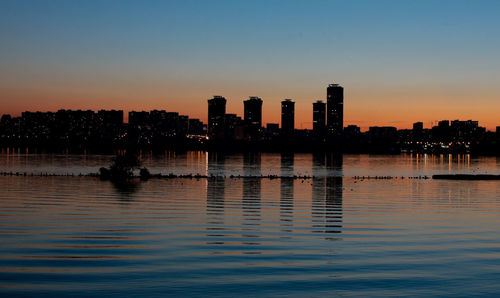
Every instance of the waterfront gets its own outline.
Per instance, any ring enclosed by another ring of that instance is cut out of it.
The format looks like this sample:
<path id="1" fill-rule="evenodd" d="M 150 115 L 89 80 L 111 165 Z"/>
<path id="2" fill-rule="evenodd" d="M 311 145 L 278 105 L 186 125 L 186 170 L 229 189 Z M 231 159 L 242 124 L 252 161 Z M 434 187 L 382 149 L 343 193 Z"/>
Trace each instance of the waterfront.
<path id="1" fill-rule="evenodd" d="M 154 154 L 147 152 L 141 154 L 142 166 L 146 167 L 153 173 L 182 175 L 193 174 L 222 176 L 239 175 L 306 175 L 324 176 L 329 175 L 349 177 L 358 176 L 415 176 L 439 174 L 475 174 L 482 173 L 491 174 L 498 173 L 500 168 L 500 157 L 477 157 L 465 154 L 444 154 L 438 155 L 418 154 L 385 155 L 349 154 L 341 155 L 321 153 L 314 154 L 304 153 L 262 153 L 232 154 L 210 153 L 199 151 L 193 151 L 181 153 L 167 151 L 163 154 Z M 97 173 L 100 167 L 107 166 L 111 163 L 113 155 L 77 154 L 36 154 L 30 153 L 26 150 L 14 149 L 3 149 L 0 153 L 0 172 L 41 173 L 64 174 L 84 174 Z"/>
<path id="2" fill-rule="evenodd" d="M 185 154 L 143 155 L 143 164 L 154 173 L 205 174 L 228 178 L 152 180 L 124 188 L 91 177 L 0 177 L 0 293 L 7 295 L 51 296 L 56 295 L 90 296 L 103 295 L 152 296 L 170 295 L 201 296 L 214 295 L 223 296 L 290 295 L 301 296 L 354 295 L 358 296 L 499 295 L 500 269 L 500 183 L 496 181 L 448 181 L 399 179 L 383 180 L 361 180 L 352 177 L 373 175 L 403 177 L 449 173 L 499 173 L 500 159 L 494 157 L 397 155 L 393 156 L 302 154 L 246 154 L 226 155 L 189 152 Z M 5 152 L 0 155 L 0 171 L 66 173 L 90 173 L 109 163 L 111 156 L 79 155 L 37 155 Z M 232 175 L 313 175 L 314 179 L 230 179 Z"/>

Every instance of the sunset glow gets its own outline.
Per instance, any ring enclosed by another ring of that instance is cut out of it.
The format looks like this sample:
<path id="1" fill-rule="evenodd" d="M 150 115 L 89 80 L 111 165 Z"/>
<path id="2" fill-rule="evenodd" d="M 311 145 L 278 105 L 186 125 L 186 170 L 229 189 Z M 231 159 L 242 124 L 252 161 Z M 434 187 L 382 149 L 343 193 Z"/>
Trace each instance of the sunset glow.
<path id="1" fill-rule="evenodd" d="M 356 124 L 364 130 L 373 125 L 387 125 L 410 129 L 413 122 L 420 121 L 427 127 L 442 119 L 476 120 L 490 131 L 499 125 L 500 97 L 500 62 L 497 58 L 500 47 L 500 22 L 497 17 L 500 6 L 496 1 L 481 1 L 481 5 L 473 5 L 468 1 L 428 1 L 424 3 L 393 1 L 348 1 L 281 2 L 237 3 L 230 1 L 203 2 L 181 1 L 155 2 L 145 5 L 131 1 L 89 1 L 84 4 L 66 1 L 29 2 L 3 1 L 0 10 L 0 114 L 20 115 L 22 111 L 55 111 L 59 109 L 121 109 L 125 111 L 163 109 L 207 121 L 207 99 L 215 95 L 222 95 L 228 99 L 227 112 L 243 115 L 243 100 L 253 95 L 263 98 L 263 123 L 280 123 L 280 101 L 291 97 L 296 103 L 296 128 L 312 128 L 312 102 L 325 99 L 325 88 L 329 83 L 338 82 L 345 88 L 345 125 Z"/>

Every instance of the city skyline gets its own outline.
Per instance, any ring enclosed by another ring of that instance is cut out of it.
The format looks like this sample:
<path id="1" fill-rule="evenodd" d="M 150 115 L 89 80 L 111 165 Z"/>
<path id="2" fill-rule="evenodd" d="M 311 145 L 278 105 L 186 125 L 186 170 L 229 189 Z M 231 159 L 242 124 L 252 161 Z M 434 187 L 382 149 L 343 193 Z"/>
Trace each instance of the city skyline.
<path id="1" fill-rule="evenodd" d="M 326 86 L 326 102 L 318 101 L 312 103 L 311 114 L 314 122 L 313 129 L 300 129 L 295 126 L 295 102 L 288 97 L 281 102 L 281 123 L 269 123 L 264 127 L 262 121 L 263 101 L 260 97 L 252 96 L 242 101 L 244 108 L 243 116 L 226 112 L 227 98 L 218 94 L 207 100 L 207 110 L 208 120 L 206 124 L 196 118 L 166 110 L 130 111 L 128 124 L 124 123 L 122 110 L 100 110 L 96 113 L 90 110 L 60 110 L 54 113 L 32 112 L 23 112 L 21 117 L 0 116 L 0 143 L 5 147 L 13 146 L 38 148 L 63 147 L 81 150 L 91 149 L 100 150 L 126 148 L 148 148 L 157 150 L 161 148 L 209 149 L 243 151 L 248 150 L 266 151 L 287 150 L 305 151 L 328 150 L 353 153 L 360 152 L 381 153 L 416 152 L 421 153 L 480 152 L 484 154 L 498 154 L 498 146 L 500 138 L 500 126 L 496 126 L 495 132 L 489 132 L 475 120 L 440 120 L 436 126 L 424 129 L 423 122 L 414 122 L 411 129 L 398 129 L 393 126 L 381 126 L 371 125 L 368 131 L 361 131 L 360 127 L 352 124 L 344 126 L 344 89 L 339 83 L 331 83 Z"/>
<path id="2" fill-rule="evenodd" d="M 463 119 L 475 119 L 480 122 L 489 131 L 495 131 L 499 123 L 497 118 L 492 121 L 481 121 L 476 118 L 455 116 L 437 118 L 430 120 L 413 118 L 413 114 L 409 116 L 403 124 L 398 120 L 400 115 L 390 115 L 393 119 L 388 118 L 380 121 L 375 120 L 371 122 L 368 120 L 345 120 L 345 115 L 350 114 L 348 109 L 344 109 L 343 114 L 344 118 L 343 122 L 345 127 L 349 125 L 355 125 L 360 127 L 362 131 L 368 131 L 371 126 L 393 126 L 399 129 L 411 129 L 416 121 L 422 122 L 425 128 L 430 128 L 444 119 L 454 120 Z M 128 123 L 130 112 L 137 112 L 159 110 L 164 110 L 177 113 L 198 119 L 205 123 L 209 123 L 209 117 L 205 110 L 201 115 L 197 112 L 183 112 L 177 110 L 172 110 L 165 106 L 155 106 L 155 108 L 144 107 L 139 109 L 133 109 L 129 110 L 111 106 L 104 108 L 89 107 L 85 108 L 73 108 L 65 106 L 61 106 L 55 109 L 29 109 L 13 113 L 4 112 L 0 114 L 7 114 L 17 118 L 24 112 L 54 112 L 60 110 L 90 110 L 94 111 L 103 110 L 122 110 L 124 113 L 124 123 Z M 248 96 L 238 100 L 232 100 L 225 96 L 221 96 L 226 99 L 226 114 L 245 115 L 244 102 L 256 97 L 261 100 L 262 108 L 261 122 L 263 128 L 268 124 L 281 123 L 281 105 L 284 98 L 281 98 L 277 107 L 275 103 L 271 102 L 272 106 L 278 110 L 272 111 L 266 110 L 265 100 L 258 96 Z M 320 101 L 324 102 L 326 107 L 328 99 L 323 98 L 308 101 L 304 100 L 299 102 L 293 98 L 290 98 L 302 108 L 300 109 L 295 108 L 295 129 L 304 129 L 313 130 L 314 126 L 314 117 L 312 113 L 311 105 Z M 264 115 L 272 115 L 273 118 L 269 117 L 265 118 Z M 464 113 L 455 113 L 455 115 L 464 115 Z M 235 112 L 235 106 L 239 106 Z M 232 107 L 231 111 L 227 107 Z M 222 95 L 213 95 L 217 97 Z M 297 118 L 298 115 L 303 118 Z M 350 103 L 347 103 L 348 108 Z"/>
<path id="3" fill-rule="evenodd" d="M 132 1 L 88 1 L 78 4 L 61 1 L 3 1 L 0 5 L 0 35 L 3 41 L 0 47 L 0 113 L 18 116 L 25 110 L 55 111 L 59 109 L 119 109 L 129 111 L 164 109 L 208 121 L 205 108 L 198 103 L 212 93 L 226 96 L 228 113 L 243 115 L 241 100 L 257 94 L 264 102 L 262 124 L 277 122 L 280 117 L 280 103 L 286 97 L 295 101 L 295 127 L 300 128 L 313 128 L 309 103 L 324 99 L 324 90 L 318 87 L 337 80 L 345 87 L 344 125 L 356 124 L 366 131 L 370 125 L 387 125 L 410 129 L 414 121 L 422 121 L 427 128 L 441 119 L 476 119 L 490 130 L 495 130 L 500 109 L 500 88 L 496 80 L 500 75 L 500 66 L 496 56 L 500 49 L 500 21 L 497 17 L 500 7 L 497 1 L 421 1 L 417 3 L 402 1 L 314 1 L 305 3 L 301 1 L 236 3 L 229 1 L 202 2 L 180 1 L 157 2 L 145 5 Z"/>
<path id="4" fill-rule="evenodd" d="M 130 120 L 131 114 L 138 114 L 156 112 L 165 112 L 171 114 L 176 114 L 181 117 L 187 117 L 191 120 L 198 120 L 208 127 L 208 113 L 205 119 L 196 118 L 176 111 L 167 110 L 164 108 L 148 110 L 133 110 L 129 111 L 111 108 L 109 109 L 79 109 L 62 108 L 55 110 L 47 110 L 43 111 L 39 110 L 26 110 L 16 115 L 7 113 L 0 114 L 0 117 L 5 116 L 9 116 L 13 118 L 19 118 L 25 113 L 56 113 L 59 111 L 70 111 L 74 112 L 79 111 L 91 111 L 96 113 L 101 112 L 123 112 L 122 123 L 125 124 L 130 124 Z M 447 119 L 441 119 L 426 123 L 425 123 L 418 119 L 412 120 L 409 128 L 401 128 L 394 125 L 380 125 L 367 123 L 365 127 L 355 123 L 344 123 L 343 127 L 344 129 L 350 126 L 355 126 L 361 129 L 362 132 L 368 132 L 371 127 L 393 127 L 399 130 L 410 130 L 415 128 L 415 124 L 420 124 L 423 129 L 430 129 L 435 126 L 444 121 L 473 121 L 477 122 L 482 126 L 486 128 L 486 131 L 493 132 L 498 132 L 500 125 L 494 125 L 491 129 L 485 125 L 481 121 L 464 118 L 449 118 Z M 301 127 L 297 127 L 294 120 L 295 130 L 307 130 L 315 132 L 314 123 L 315 105 L 321 103 L 326 111 L 326 103 L 322 100 L 318 100 L 311 103 L 312 105 L 310 112 L 313 125 L 307 128 Z M 277 125 L 281 128 L 281 116 L 274 120 L 276 121 L 263 122 L 261 127 L 264 128 L 268 125 Z M 226 113 L 223 115 L 228 115 L 236 117 L 243 121 L 245 119 L 235 113 Z M 225 97 L 218 95 L 213 95 L 214 98 L 225 98 Z M 281 103 L 288 100 L 292 101 L 292 99 L 284 99 Z M 241 100 L 243 103 L 249 99 Z M 326 113 L 323 110 L 324 115 L 326 120 Z M 326 129 L 326 121 L 323 123 Z M 248 98 L 250 99 L 254 97 L 253 95 Z M 240 115 L 244 116 L 244 112 Z"/>
<path id="5" fill-rule="evenodd" d="M 336 89 L 340 89 L 340 107 L 342 108 L 344 101 L 343 94 L 344 88 L 336 83 L 328 84 L 327 91 L 326 100 L 317 100 L 309 103 L 310 107 L 309 113 L 311 120 L 311 125 L 307 127 L 297 127 L 296 117 L 295 100 L 288 98 L 283 99 L 280 103 L 280 113 L 278 118 L 265 122 L 261 119 L 264 112 L 264 100 L 257 96 L 250 96 L 246 99 L 241 100 L 243 110 L 241 114 L 228 112 L 227 107 L 229 101 L 223 95 L 215 95 L 210 99 L 208 99 L 208 110 L 205 117 L 196 118 L 189 114 L 184 114 L 177 111 L 167 110 L 166 108 L 134 110 L 127 111 L 125 110 L 112 108 L 108 109 L 80 109 L 62 108 L 55 110 L 44 111 L 38 110 L 25 110 L 18 114 L 0 113 L 0 117 L 4 115 L 14 117 L 21 117 L 23 113 L 54 113 L 58 111 L 82 111 L 105 112 L 123 112 L 122 121 L 124 124 L 129 123 L 131 115 L 139 115 L 152 112 L 165 112 L 168 114 L 177 114 L 178 117 L 184 117 L 203 122 L 207 127 L 207 132 L 210 136 L 211 103 L 218 103 L 214 109 L 215 122 L 223 122 L 225 116 L 236 117 L 247 125 L 257 128 L 264 128 L 269 124 L 273 125 L 277 123 L 280 130 L 283 122 L 283 105 L 289 102 L 293 104 L 292 109 L 292 125 L 295 130 L 309 130 L 316 134 L 321 133 L 328 135 L 328 118 L 332 119 L 337 118 L 339 113 L 332 106 L 331 117 L 328 117 L 327 107 L 327 103 L 330 97 L 329 90 Z M 363 126 L 358 123 L 352 122 L 346 123 L 343 119 L 345 110 L 340 110 L 340 122 L 336 123 L 337 128 L 342 130 L 349 126 L 355 126 L 364 132 L 368 132 L 371 127 L 394 127 L 399 130 L 410 129 L 415 129 L 415 123 L 421 125 L 421 128 L 429 129 L 444 121 L 472 121 L 472 119 L 462 118 L 449 118 L 446 120 L 441 119 L 426 123 L 419 119 L 409 119 L 410 124 L 408 128 L 402 128 L 395 125 L 380 125 L 376 123 L 366 123 L 367 125 Z M 475 119 L 474 121 L 480 123 L 487 131 L 494 132 L 498 131 L 500 126 L 495 124 L 490 128 L 479 120 Z M 330 105 L 336 105 L 337 109 L 339 102 Z M 322 128 L 326 131 L 321 132 Z"/>

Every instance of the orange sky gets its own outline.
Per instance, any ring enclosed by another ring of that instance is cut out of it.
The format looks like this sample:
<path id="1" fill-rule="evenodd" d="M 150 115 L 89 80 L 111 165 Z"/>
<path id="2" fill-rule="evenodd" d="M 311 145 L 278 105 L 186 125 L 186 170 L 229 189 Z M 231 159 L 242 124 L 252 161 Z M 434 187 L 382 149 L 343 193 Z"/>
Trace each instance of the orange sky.
<path id="1" fill-rule="evenodd" d="M 295 87 L 285 93 L 282 88 L 273 90 L 270 86 L 256 86 L 256 90 L 260 87 L 261 92 L 251 92 L 246 88 L 233 89 L 223 88 L 219 91 L 206 86 L 201 86 L 197 89 L 190 89 L 186 86 L 179 86 L 178 90 L 158 87 L 150 88 L 111 88 L 53 88 L 0 89 L 0 113 L 8 113 L 19 116 L 22 111 L 55 111 L 59 109 L 122 109 L 126 112 L 133 110 L 141 110 L 164 109 L 168 111 L 175 111 L 193 118 L 199 118 L 206 122 L 207 116 L 207 99 L 214 95 L 222 95 L 228 99 L 227 112 L 243 116 L 243 100 L 251 95 L 260 96 L 263 100 L 263 123 L 280 123 L 280 101 L 286 98 L 292 98 L 296 103 L 296 128 L 312 128 L 312 104 L 316 99 L 325 100 L 326 84 L 314 89 Z M 413 122 L 424 121 L 424 127 L 429 127 L 437 121 L 445 119 L 450 120 L 478 120 L 481 126 L 485 126 L 489 130 L 494 130 L 496 126 L 500 126 L 500 118 L 497 113 L 500 109 L 500 101 L 496 101 L 496 94 L 481 93 L 481 101 L 475 101 L 479 104 L 465 104 L 471 94 L 463 90 L 448 91 L 433 89 L 428 90 L 407 88 L 393 89 L 373 88 L 353 89 L 345 86 L 345 125 L 354 124 L 365 130 L 370 126 L 395 126 L 399 128 L 411 128 Z"/>
<path id="2" fill-rule="evenodd" d="M 280 122 L 280 101 L 288 97 L 296 102 L 296 128 L 311 128 L 313 101 L 325 99 L 327 85 L 336 82 L 345 88 L 345 125 L 356 124 L 365 130 L 372 125 L 410 128 L 413 122 L 420 121 L 427 127 L 440 120 L 476 120 L 491 131 L 500 125 L 500 58 L 500 22 L 498 1 L 361 1 L 289 1 L 284 5 L 278 1 L 161 1 L 145 4 L 139 1 L 0 1 L 0 113 L 17 115 L 26 110 L 55 111 L 59 109 L 121 109 L 125 111 L 161 109 L 174 111 L 207 121 L 207 99 L 217 94 L 228 98 L 227 112 L 243 115 L 243 101 L 252 95 L 263 98 L 263 123 Z"/>

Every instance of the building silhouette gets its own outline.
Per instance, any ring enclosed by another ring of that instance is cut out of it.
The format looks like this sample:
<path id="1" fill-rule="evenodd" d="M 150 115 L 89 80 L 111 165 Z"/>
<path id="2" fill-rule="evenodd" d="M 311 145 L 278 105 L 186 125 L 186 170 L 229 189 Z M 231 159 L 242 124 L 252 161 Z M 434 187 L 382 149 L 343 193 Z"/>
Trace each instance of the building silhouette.
<path id="1" fill-rule="evenodd" d="M 214 96 L 213 98 L 208 100 L 208 137 L 211 139 L 224 139 L 224 126 L 226 110 L 226 99 L 221 96 Z"/>
<path id="2" fill-rule="evenodd" d="M 413 130 L 416 131 L 423 131 L 423 122 L 417 122 L 413 123 Z"/>
<path id="3" fill-rule="evenodd" d="M 423 122 L 417 122 L 413 123 L 413 140 L 414 142 L 418 142 L 422 140 L 423 138 Z"/>
<path id="4" fill-rule="evenodd" d="M 266 138 L 269 140 L 273 140 L 279 137 L 280 133 L 279 124 L 277 123 L 267 123 L 265 133 L 266 131 Z"/>
<path id="5" fill-rule="evenodd" d="M 254 139 L 258 137 L 262 130 L 262 104 L 263 102 L 261 98 L 257 97 L 250 97 L 249 99 L 244 101 L 244 121 L 247 128 L 247 133 L 250 139 Z"/>
<path id="6" fill-rule="evenodd" d="M 262 126 L 262 104 L 263 102 L 261 98 L 257 97 L 250 97 L 249 99 L 244 101 L 244 120 L 246 123 L 248 125 L 260 127 Z"/>
<path id="7" fill-rule="evenodd" d="M 326 130 L 326 104 L 322 101 L 317 100 L 319 101 L 313 103 L 313 131 L 315 136 L 319 138 L 320 138 L 324 137 Z"/>
<path id="8" fill-rule="evenodd" d="M 358 138 L 361 134 L 361 130 L 359 126 L 355 125 L 349 125 L 345 127 L 344 132 L 344 137 L 347 139 L 351 139 Z"/>
<path id="9" fill-rule="evenodd" d="M 201 136 L 202 135 L 206 135 L 206 131 L 205 126 L 202 121 L 201 121 L 198 119 L 189 119 L 188 122 L 188 134 L 191 135 L 197 135 Z"/>
<path id="10" fill-rule="evenodd" d="M 183 137 L 187 135 L 189 126 L 189 120 L 188 116 L 183 115 L 179 115 L 177 119 L 176 131 L 176 135 L 178 136 L 182 136 Z"/>
<path id="11" fill-rule="evenodd" d="M 294 126 L 294 117 L 295 103 L 290 99 L 285 99 L 285 100 L 281 102 L 281 131 L 284 135 L 289 136 L 293 135 L 295 127 Z"/>
<path id="12" fill-rule="evenodd" d="M 245 128 L 244 121 L 240 117 L 235 114 L 226 114 L 224 120 L 225 118 L 224 125 L 224 140 L 227 141 L 232 141 L 236 140 L 240 141 L 245 139 Z"/>
<path id="13" fill-rule="evenodd" d="M 328 136 L 333 137 L 337 137 L 341 135 L 343 130 L 343 99 L 344 95 L 343 88 L 338 84 L 330 84 L 327 88 L 327 130 Z"/>
<path id="14" fill-rule="evenodd" d="M 112 147 L 113 141 L 118 139 L 117 135 L 118 136 L 123 127 L 123 122 L 124 114 L 122 110 L 99 110 L 97 114 L 97 123 L 101 128 L 96 130 L 95 134 L 99 140 L 98 142 L 103 146 Z"/>
<path id="15" fill-rule="evenodd" d="M 149 123 L 150 117 L 149 112 L 143 111 L 132 111 L 130 112 L 129 113 L 129 119 L 128 121 L 130 126 L 135 126 L 133 127 L 140 126 L 147 126 Z"/>
<path id="16" fill-rule="evenodd" d="M 161 110 L 143 111 L 129 111 L 127 124 L 123 122 L 124 112 L 120 110 L 68 110 L 62 109 L 55 112 L 25 111 L 20 116 L 0 115 L 0 148 L 16 148 L 58 150 L 109 152 L 119 149 L 136 148 L 151 150 L 167 149 L 233 151 L 289 151 L 313 152 L 322 150 L 351 153 L 389 153 L 408 152 L 441 154 L 446 153 L 466 153 L 496 155 L 500 155 L 500 127 L 496 126 L 496 131 L 488 131 L 475 120 L 441 120 L 434 127 L 424 128 L 422 122 L 415 122 L 412 129 L 400 129 L 388 126 L 370 126 L 368 131 L 362 131 L 358 125 L 349 125 L 343 129 L 343 88 L 337 84 L 330 84 L 327 88 L 327 102 L 317 101 L 313 103 L 313 129 L 295 129 L 294 122 L 295 103 L 289 98 L 281 102 L 281 126 L 277 123 L 267 123 L 266 129 L 262 127 L 262 99 L 258 97 L 250 97 L 244 101 L 244 119 L 236 114 L 226 113 L 226 99 L 221 96 L 215 96 L 208 100 L 208 126 L 198 119 L 192 119 L 177 112 Z"/>
<path id="17" fill-rule="evenodd" d="M 107 127 L 109 126 L 116 127 L 120 128 L 123 124 L 123 121 L 124 115 L 122 110 L 99 110 L 98 113 L 98 117 L 99 117 L 102 124 Z"/>

